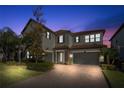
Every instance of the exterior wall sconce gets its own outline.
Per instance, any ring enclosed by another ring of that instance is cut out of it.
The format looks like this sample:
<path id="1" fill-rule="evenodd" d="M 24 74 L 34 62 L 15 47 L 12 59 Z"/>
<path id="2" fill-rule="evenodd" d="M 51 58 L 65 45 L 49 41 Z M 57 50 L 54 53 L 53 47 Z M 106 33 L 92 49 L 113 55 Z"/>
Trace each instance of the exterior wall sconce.
<path id="1" fill-rule="evenodd" d="M 30 56 L 31 59 L 34 57 Z"/>
<path id="2" fill-rule="evenodd" d="M 44 54 L 46 53 L 42 53 L 42 56 L 46 55 Z"/>
<path id="3" fill-rule="evenodd" d="M 104 56 L 102 55 L 100 55 L 99 60 L 99 62 L 104 62 Z"/>
<path id="4" fill-rule="evenodd" d="M 70 54 L 69 57 L 72 58 L 73 58 L 73 54 Z"/>
<path id="5" fill-rule="evenodd" d="M 73 64 L 73 54 L 70 54 L 69 57 L 70 58 L 69 61 L 69 65 Z"/>

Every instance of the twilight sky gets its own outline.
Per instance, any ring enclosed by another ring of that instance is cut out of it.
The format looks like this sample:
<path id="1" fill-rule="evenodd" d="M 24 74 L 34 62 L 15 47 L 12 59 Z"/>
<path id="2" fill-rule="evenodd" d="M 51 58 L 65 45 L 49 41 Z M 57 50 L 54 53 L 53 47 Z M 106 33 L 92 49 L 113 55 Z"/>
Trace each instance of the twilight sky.
<path id="1" fill-rule="evenodd" d="M 46 22 L 45 24 L 46 26 L 54 31 L 56 31 L 60 29 L 66 29 L 70 30 L 74 32 L 78 31 L 82 31 L 98 29 L 106 29 L 107 33 L 106 31 L 104 38 L 104 43 L 107 43 L 109 46 L 109 42 L 106 40 L 110 40 L 109 39 L 122 23 L 124 23 L 124 6 L 44 6 L 43 9 L 44 16 L 43 17 Z M 34 18 L 32 12 L 34 6 L 0 6 L 0 29 L 2 29 L 4 27 L 9 27 L 18 34 L 20 34 L 20 33 L 30 18 Z"/>

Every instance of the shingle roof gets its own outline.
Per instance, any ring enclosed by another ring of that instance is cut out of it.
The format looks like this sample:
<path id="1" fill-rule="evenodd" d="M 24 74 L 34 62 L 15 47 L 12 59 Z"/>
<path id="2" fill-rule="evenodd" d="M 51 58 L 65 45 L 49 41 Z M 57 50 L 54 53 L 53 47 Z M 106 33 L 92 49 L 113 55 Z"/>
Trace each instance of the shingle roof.
<path id="1" fill-rule="evenodd" d="M 104 35 L 105 31 L 104 29 L 98 29 L 100 30 L 95 30 L 85 31 L 75 32 L 71 33 L 75 36 L 76 35 L 81 35 L 84 34 L 82 35 L 86 34 L 97 33 L 102 32 Z"/>
<path id="2" fill-rule="evenodd" d="M 105 45 L 97 44 L 90 44 L 92 45 L 87 44 L 83 45 L 85 44 L 81 45 L 74 45 L 70 48 L 73 49 L 85 49 L 96 48 L 100 48 L 107 47 Z"/>
<path id="3" fill-rule="evenodd" d="M 70 48 L 66 45 L 56 45 L 54 49 L 68 49 Z"/>
<path id="4" fill-rule="evenodd" d="M 124 29 L 124 25 L 123 23 L 120 27 L 111 38 L 109 41 L 110 41 L 120 32 L 123 27 Z"/>
<path id="5" fill-rule="evenodd" d="M 55 46 L 54 50 L 55 49 L 92 49 L 99 48 L 108 47 L 106 45 L 98 44 L 90 44 L 92 45 L 86 44 L 78 44 L 76 45 L 72 45 L 72 47 L 69 47 L 65 45 L 59 45 Z"/>
<path id="6" fill-rule="evenodd" d="M 71 31 L 67 30 L 58 30 L 60 31 L 56 31 L 55 34 L 57 35 L 65 33 L 71 33 Z"/>
<path id="7" fill-rule="evenodd" d="M 39 23 L 33 19 L 29 19 L 28 23 L 26 25 L 22 31 L 21 33 L 23 34 L 25 32 L 25 28 L 26 30 L 27 28 L 31 21 L 32 22 L 33 22 L 42 26 L 44 27 L 42 28 L 44 28 L 53 33 L 55 33 L 50 29 L 48 28 L 44 25 Z"/>

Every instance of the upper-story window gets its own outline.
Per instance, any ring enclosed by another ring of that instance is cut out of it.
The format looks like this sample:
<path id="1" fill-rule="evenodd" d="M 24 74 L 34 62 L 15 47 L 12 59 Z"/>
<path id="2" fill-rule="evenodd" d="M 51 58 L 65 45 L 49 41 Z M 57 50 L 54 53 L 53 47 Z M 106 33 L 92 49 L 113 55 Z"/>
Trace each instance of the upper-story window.
<path id="1" fill-rule="evenodd" d="M 75 38 L 75 42 L 78 43 L 79 41 L 79 36 L 76 36 Z"/>
<path id="2" fill-rule="evenodd" d="M 86 35 L 85 38 L 85 42 L 88 43 L 89 41 L 89 35 Z"/>
<path id="3" fill-rule="evenodd" d="M 100 34 L 96 34 L 96 42 L 99 42 L 100 40 Z"/>
<path id="4" fill-rule="evenodd" d="M 50 32 L 47 32 L 46 35 L 47 39 L 50 39 Z"/>
<path id="5" fill-rule="evenodd" d="M 90 42 L 94 42 L 95 40 L 94 39 L 94 35 L 90 35 Z"/>
<path id="6" fill-rule="evenodd" d="M 60 35 L 59 38 L 59 43 L 63 43 L 63 35 Z"/>

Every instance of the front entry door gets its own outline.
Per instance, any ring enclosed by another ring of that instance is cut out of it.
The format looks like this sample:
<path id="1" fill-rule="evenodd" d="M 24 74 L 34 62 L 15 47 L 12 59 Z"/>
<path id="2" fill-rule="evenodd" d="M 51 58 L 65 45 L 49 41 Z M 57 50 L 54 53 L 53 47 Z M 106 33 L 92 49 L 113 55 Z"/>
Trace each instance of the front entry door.
<path id="1" fill-rule="evenodd" d="M 64 63 L 64 53 L 62 52 L 59 53 L 59 58 L 58 59 L 59 63 Z"/>

